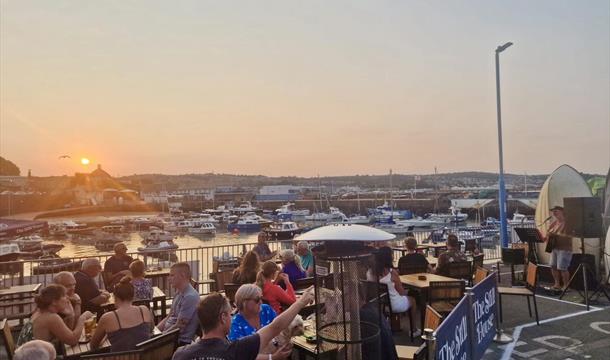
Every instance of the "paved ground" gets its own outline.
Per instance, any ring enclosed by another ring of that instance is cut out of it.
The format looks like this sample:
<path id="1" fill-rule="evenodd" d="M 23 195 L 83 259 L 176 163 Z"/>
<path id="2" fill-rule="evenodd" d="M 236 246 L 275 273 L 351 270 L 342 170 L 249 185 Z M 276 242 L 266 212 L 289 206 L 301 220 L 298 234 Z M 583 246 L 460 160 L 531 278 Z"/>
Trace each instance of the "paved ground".
<path id="1" fill-rule="evenodd" d="M 541 325 L 536 325 L 534 317 L 529 317 L 527 306 L 527 300 L 523 297 L 503 297 L 504 320 L 502 328 L 506 334 L 513 336 L 514 341 L 506 345 L 492 344 L 485 355 L 483 360 L 508 359 L 518 360 L 523 359 L 539 360 L 556 359 L 610 359 L 610 302 L 605 298 L 601 298 L 592 303 L 591 311 L 587 311 L 580 296 L 576 290 L 570 290 L 563 299 L 559 300 L 557 296 L 540 289 L 540 294 L 537 298 L 538 307 Z M 402 322 L 403 328 L 402 332 L 395 333 L 394 337 L 397 344 L 408 345 L 417 345 L 410 343 L 408 336 L 408 322 L 405 317 Z M 510 280 L 510 275 L 502 276 L 502 285 L 507 286 Z M 502 268 L 500 272 L 505 273 L 507 269 Z"/>

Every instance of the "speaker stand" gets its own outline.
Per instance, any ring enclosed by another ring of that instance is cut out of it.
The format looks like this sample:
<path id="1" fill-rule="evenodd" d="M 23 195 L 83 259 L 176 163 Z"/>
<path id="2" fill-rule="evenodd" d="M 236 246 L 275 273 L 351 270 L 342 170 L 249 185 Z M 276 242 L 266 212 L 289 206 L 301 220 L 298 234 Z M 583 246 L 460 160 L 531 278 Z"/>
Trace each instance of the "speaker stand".
<path id="1" fill-rule="evenodd" d="M 595 280 L 595 275 L 593 271 L 589 267 L 585 260 L 585 256 L 584 237 L 581 237 L 581 255 L 582 253 L 581 261 L 577 268 L 572 275 L 567 285 L 566 283 L 564 289 L 558 299 L 562 299 L 565 294 L 572 284 L 578 273 L 580 270 L 582 273 L 584 290 L 584 294 L 579 290 L 577 290 L 580 296 L 584 299 L 586 306 L 587 311 L 591 310 L 590 309 L 589 301 L 590 301 L 588 289 L 588 283 L 587 279 L 588 275 L 588 271 Z M 603 291 L 605 292 L 605 288 Z"/>
<path id="2" fill-rule="evenodd" d="M 590 299 L 594 298 L 596 296 L 602 296 L 602 292 L 610 302 L 610 296 L 607 291 L 606 288 L 606 284 L 610 283 L 610 271 L 608 271 L 608 275 L 607 275 L 605 283 L 601 281 L 597 283 L 597 288 L 593 294 L 591 295 Z M 600 275 L 600 279 L 604 278 Z M 609 256 L 607 255 L 604 253 L 605 256 Z"/>

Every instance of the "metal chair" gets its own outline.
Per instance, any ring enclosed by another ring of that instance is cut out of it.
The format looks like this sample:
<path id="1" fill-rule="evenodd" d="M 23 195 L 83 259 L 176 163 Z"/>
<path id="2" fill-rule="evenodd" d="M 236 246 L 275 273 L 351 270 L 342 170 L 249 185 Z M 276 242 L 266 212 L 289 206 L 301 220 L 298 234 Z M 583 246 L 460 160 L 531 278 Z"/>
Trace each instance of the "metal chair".
<path id="1" fill-rule="evenodd" d="M 363 281 L 362 282 L 365 287 L 367 294 L 377 294 L 381 302 L 381 305 L 386 315 L 390 320 L 391 331 L 401 331 L 400 318 L 401 313 L 397 313 L 393 311 L 390 298 L 389 291 L 387 285 L 373 281 Z M 413 341 L 414 327 L 413 319 L 410 308 L 406 311 L 409 321 L 410 340 Z"/>
<path id="2" fill-rule="evenodd" d="M 466 281 L 470 284 L 472 280 L 472 266 L 470 262 L 466 261 L 459 261 L 457 262 L 453 262 L 446 265 L 444 273 L 449 277 L 456 279 L 461 279 Z"/>
<path id="3" fill-rule="evenodd" d="M 530 262 L 527 266 L 526 280 L 525 287 L 498 287 L 500 314 L 500 321 L 503 322 L 502 297 L 507 295 L 518 296 L 525 296 L 527 300 L 529 314 L 530 318 L 532 316 L 530 300 L 530 297 L 533 298 L 536 322 L 539 326 L 539 319 L 536 300 L 536 290 L 538 278 L 538 266 Z"/>
<path id="4" fill-rule="evenodd" d="M 8 355 L 8 360 L 12 360 L 15 350 L 15 344 L 14 339 L 12 335 L 10 327 L 8 323 L 8 319 L 3 319 L 0 323 L 0 327 L 2 331 L 2 335 L 3 341 L 5 345 L 6 351 Z"/>
<path id="5" fill-rule="evenodd" d="M 475 285 L 477 284 L 486 278 L 489 274 L 489 270 L 486 269 L 482 267 L 478 267 L 475 269 L 474 276 L 473 285 Z"/>
<path id="6" fill-rule="evenodd" d="M 296 280 L 296 281 L 294 289 L 296 290 L 300 290 L 309 288 L 309 287 L 314 285 L 315 281 L 315 278 L 313 277 L 305 277 L 307 278 L 303 278 Z"/>
<path id="7" fill-rule="evenodd" d="M 441 323 L 443 319 L 443 318 L 435 309 L 428 305 L 426 307 L 424 325 L 424 329 L 428 328 L 434 330 L 436 330 Z"/>
<path id="8" fill-rule="evenodd" d="M 232 306 L 235 306 L 235 295 L 241 284 L 227 283 L 224 284 L 224 289 L 226 297 L 228 298 Z"/>
<path id="9" fill-rule="evenodd" d="M 136 349 L 142 353 L 140 359 L 145 360 L 171 360 L 174 352 L 176 349 L 178 344 L 180 329 L 175 329 L 162 335 L 147 340 L 136 345 Z"/>
<path id="10" fill-rule="evenodd" d="M 457 281 L 434 281 L 430 282 L 428 292 L 428 305 L 429 305 L 442 316 L 449 314 L 454 307 L 460 301 L 464 294 L 465 290 L 465 282 L 461 280 Z"/>
<path id="11" fill-rule="evenodd" d="M 415 264 L 411 263 L 408 261 L 408 257 L 404 256 L 399 259 L 398 264 L 398 271 L 400 275 L 404 275 L 418 273 L 423 273 L 427 272 L 427 268 L 428 268 L 426 264 Z"/>

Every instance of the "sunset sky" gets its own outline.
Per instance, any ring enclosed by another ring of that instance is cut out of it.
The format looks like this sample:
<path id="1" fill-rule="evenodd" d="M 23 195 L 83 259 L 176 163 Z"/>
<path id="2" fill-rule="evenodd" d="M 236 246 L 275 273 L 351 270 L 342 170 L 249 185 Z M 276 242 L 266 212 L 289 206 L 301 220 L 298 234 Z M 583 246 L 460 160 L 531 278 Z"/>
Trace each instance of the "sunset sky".
<path id="1" fill-rule="evenodd" d="M 427 173 L 469 170 L 498 171 L 494 60 L 494 48 L 510 40 L 516 44 L 501 55 L 505 167 L 508 173 L 546 174 L 565 162 L 584 172 L 607 173 L 610 162 L 610 1 L 588 1 L 417 1 L 413 0 L 375 1 L 46 1 L 0 0 L 0 155 L 15 162 L 25 175 L 30 168 L 34 175 L 58 175 L 94 169 L 99 162 L 110 174 L 159 173 L 173 174 L 215 172 L 246 174 L 313 176 L 387 173 L 391 167 L 395 173 Z M 82 156 L 92 160 L 88 166 L 81 165 Z"/>

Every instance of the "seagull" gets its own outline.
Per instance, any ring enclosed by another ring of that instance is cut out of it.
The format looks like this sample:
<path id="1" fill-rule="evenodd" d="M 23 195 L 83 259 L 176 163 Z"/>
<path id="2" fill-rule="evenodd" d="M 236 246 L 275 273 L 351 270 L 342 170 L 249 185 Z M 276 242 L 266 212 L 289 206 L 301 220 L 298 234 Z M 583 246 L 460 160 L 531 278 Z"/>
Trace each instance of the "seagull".
<path id="1" fill-rule="evenodd" d="M 63 155 L 58 157 L 60 158 L 58 159 L 70 158 L 72 158 L 68 155 Z"/>

